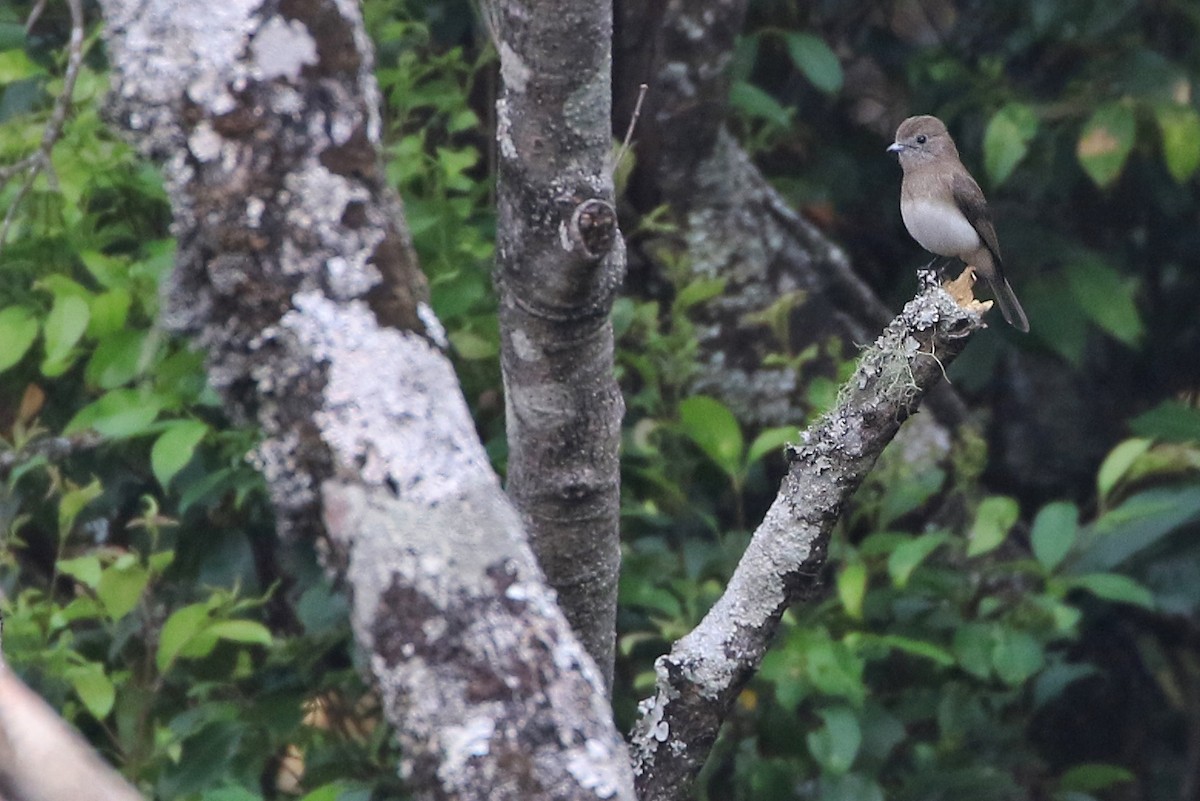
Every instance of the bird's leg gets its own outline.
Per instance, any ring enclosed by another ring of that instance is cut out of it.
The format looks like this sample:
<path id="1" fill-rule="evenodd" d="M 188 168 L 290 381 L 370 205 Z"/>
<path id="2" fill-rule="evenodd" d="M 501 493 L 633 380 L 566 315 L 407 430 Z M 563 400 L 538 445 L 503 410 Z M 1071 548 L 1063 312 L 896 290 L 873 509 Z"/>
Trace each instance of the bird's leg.
<path id="1" fill-rule="evenodd" d="M 938 255 L 930 262 L 926 269 L 931 269 L 937 272 L 940 279 L 942 277 L 945 270 L 954 259 L 951 257 Z"/>

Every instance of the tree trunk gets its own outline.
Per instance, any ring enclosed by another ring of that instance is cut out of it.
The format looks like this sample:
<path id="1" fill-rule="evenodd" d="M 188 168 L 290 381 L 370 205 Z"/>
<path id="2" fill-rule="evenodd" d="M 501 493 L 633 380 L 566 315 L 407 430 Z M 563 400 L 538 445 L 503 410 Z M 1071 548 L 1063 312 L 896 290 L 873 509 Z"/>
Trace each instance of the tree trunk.
<path id="1" fill-rule="evenodd" d="M 499 54 L 503 92 L 497 104 L 498 172 L 498 247 L 496 268 L 509 452 L 507 490 L 521 513 L 540 564 L 567 617 L 611 686 L 615 644 L 616 599 L 619 568 L 619 445 L 624 403 L 613 373 L 613 333 L 608 315 L 624 273 L 624 249 L 614 209 L 609 127 L 611 92 L 611 2 L 588 0 L 493 0 L 487 10 Z"/>
<path id="2" fill-rule="evenodd" d="M 210 379 L 234 415 L 257 420 L 265 438 L 253 455 L 270 488 L 282 534 L 314 540 L 351 591 L 353 626 L 403 748 L 403 770 L 419 798 L 633 798 L 628 755 L 613 726 L 602 677 L 568 627 L 527 545 L 518 516 L 504 495 L 475 433 L 409 243 L 398 200 L 385 184 L 379 153 L 378 94 L 358 5 L 350 0 L 236 0 L 200 5 L 182 0 L 102 0 L 114 80 L 113 111 L 144 151 L 164 161 L 180 251 L 167 299 L 166 321 L 207 349 Z"/>

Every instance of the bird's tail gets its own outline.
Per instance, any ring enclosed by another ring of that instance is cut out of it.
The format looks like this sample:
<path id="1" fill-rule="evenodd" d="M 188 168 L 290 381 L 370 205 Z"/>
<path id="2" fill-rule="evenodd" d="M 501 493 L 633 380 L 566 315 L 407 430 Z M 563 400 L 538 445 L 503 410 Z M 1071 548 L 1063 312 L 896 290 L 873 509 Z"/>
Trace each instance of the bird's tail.
<path id="1" fill-rule="evenodd" d="M 1030 329 L 1027 317 L 1011 286 L 1002 275 L 987 279 L 1005 320 L 1012 326 L 1023 333 L 1027 333 Z"/>

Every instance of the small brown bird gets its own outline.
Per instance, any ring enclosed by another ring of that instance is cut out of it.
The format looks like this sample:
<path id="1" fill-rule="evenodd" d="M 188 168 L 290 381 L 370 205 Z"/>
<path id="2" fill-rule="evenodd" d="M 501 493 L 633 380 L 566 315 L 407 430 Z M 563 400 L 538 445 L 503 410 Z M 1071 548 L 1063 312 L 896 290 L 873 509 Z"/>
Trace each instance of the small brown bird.
<path id="1" fill-rule="evenodd" d="M 1006 321 L 1021 332 L 1029 332 L 1028 319 L 1003 272 L 999 246 L 986 199 L 980 187 L 960 161 L 958 151 L 943 122 L 936 117 L 923 115 L 908 118 L 898 127 L 894 142 L 886 150 L 897 153 L 903 172 L 900 206 L 903 220 L 910 235 L 925 249 L 939 256 L 959 258 L 987 280 Z"/>

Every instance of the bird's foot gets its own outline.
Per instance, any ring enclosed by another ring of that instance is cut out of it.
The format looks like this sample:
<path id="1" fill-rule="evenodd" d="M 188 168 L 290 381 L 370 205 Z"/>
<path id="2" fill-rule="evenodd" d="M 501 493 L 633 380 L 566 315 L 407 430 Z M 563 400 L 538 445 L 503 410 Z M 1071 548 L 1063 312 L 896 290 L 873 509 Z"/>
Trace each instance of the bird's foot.
<path id="1" fill-rule="evenodd" d="M 943 287 L 951 296 L 960 307 L 982 314 L 992 307 L 993 301 L 978 301 L 973 294 L 973 286 L 976 281 L 975 269 L 968 264 L 957 278 L 944 283 Z"/>

